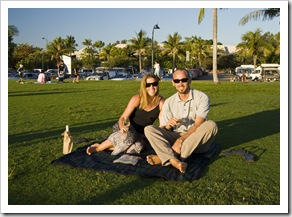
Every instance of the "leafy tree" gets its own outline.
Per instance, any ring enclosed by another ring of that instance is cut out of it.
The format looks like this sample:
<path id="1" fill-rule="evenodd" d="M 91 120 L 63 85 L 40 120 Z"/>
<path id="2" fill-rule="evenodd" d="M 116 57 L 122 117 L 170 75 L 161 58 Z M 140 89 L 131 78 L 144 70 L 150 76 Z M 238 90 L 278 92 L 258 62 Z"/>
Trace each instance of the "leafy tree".
<path id="1" fill-rule="evenodd" d="M 70 36 L 72 35 L 69 36 L 68 35 L 64 41 L 65 45 L 65 51 L 64 51 L 66 55 L 71 57 L 74 52 L 76 51 L 76 46 L 77 48 L 78 44 L 76 44 L 76 40 L 75 40 L 74 36 Z"/>
<path id="2" fill-rule="evenodd" d="M 269 52 L 265 52 L 263 56 L 265 62 L 274 63 L 280 63 L 280 32 L 276 34 L 272 34 L 269 32 L 267 32 L 263 34 L 263 36 L 267 42 L 268 42 L 273 46 L 267 51 Z"/>
<path id="3" fill-rule="evenodd" d="M 213 79 L 214 83 L 219 83 L 217 72 L 217 8 L 213 8 Z M 199 25 L 202 21 L 204 17 L 205 9 L 203 8 L 201 8 L 199 14 L 198 21 Z"/>
<path id="4" fill-rule="evenodd" d="M 36 67 L 41 68 L 42 61 L 40 57 L 41 57 L 42 49 L 40 48 L 34 47 L 30 45 L 26 44 L 21 44 L 17 46 L 16 46 L 13 53 L 13 58 L 16 63 L 16 65 L 14 66 L 16 69 L 21 62 L 23 64 L 25 69 L 28 70 L 30 70 L 36 68 Z"/>
<path id="5" fill-rule="evenodd" d="M 13 37 L 19 34 L 19 32 L 17 28 L 13 25 L 9 25 L 8 28 L 8 67 L 10 68 L 14 68 L 16 63 L 13 58 L 13 54 L 14 50 L 17 45 L 14 43 L 13 42 Z"/>
<path id="6" fill-rule="evenodd" d="M 49 56 L 50 54 L 51 60 L 56 60 L 56 63 L 57 65 L 60 60 L 62 55 L 66 53 L 66 49 L 65 42 L 61 37 L 57 37 L 57 38 L 47 44 L 47 52 Z"/>
<path id="7" fill-rule="evenodd" d="M 142 53 L 144 56 L 146 47 L 150 45 L 151 41 L 151 39 L 147 37 L 146 36 L 146 32 L 141 29 L 137 34 L 136 32 L 136 38 L 132 38 L 128 41 L 132 44 L 130 46 L 137 52 L 139 59 L 139 67 L 140 73 L 142 70 Z"/>
<path id="8" fill-rule="evenodd" d="M 239 23 L 240 25 L 244 25 L 251 20 L 257 20 L 262 17 L 262 21 L 268 20 L 272 20 L 273 18 L 281 16 L 280 15 L 280 8 L 268 8 L 266 9 L 253 11 L 246 15 L 242 18 L 241 19 Z"/>
<path id="9" fill-rule="evenodd" d="M 254 67 L 256 67 L 258 56 L 263 54 L 265 52 L 269 53 L 273 48 L 273 47 L 269 42 L 264 39 L 266 38 L 261 35 L 262 31 L 259 29 L 258 29 L 254 32 L 249 31 L 242 36 L 242 42 L 237 45 L 237 49 L 241 49 L 243 52 L 240 53 L 245 54 L 253 57 L 253 63 Z"/>
<path id="10" fill-rule="evenodd" d="M 172 35 L 169 34 L 167 37 L 167 41 L 162 42 L 164 46 L 164 48 L 162 52 L 162 55 L 171 55 L 172 57 L 172 72 L 174 72 L 174 70 L 176 67 L 176 58 L 181 56 L 184 55 L 183 43 L 181 41 L 182 37 L 177 33 L 179 32 L 176 32 Z"/>
<path id="11" fill-rule="evenodd" d="M 102 48 L 102 50 L 99 54 L 99 57 L 101 61 L 106 61 L 103 64 L 103 66 L 111 67 L 112 66 L 111 61 L 112 57 L 111 55 L 111 51 L 114 46 L 113 44 L 109 43 L 109 44 Z"/>
<path id="12" fill-rule="evenodd" d="M 83 66 L 86 67 L 90 68 L 94 68 L 100 64 L 100 62 L 98 58 L 97 57 L 97 51 L 95 50 L 95 46 L 100 46 L 103 44 L 99 42 L 97 42 L 94 44 L 93 44 L 91 39 L 86 39 L 81 43 L 87 47 L 84 49 L 84 53 L 82 54 L 82 58 Z"/>

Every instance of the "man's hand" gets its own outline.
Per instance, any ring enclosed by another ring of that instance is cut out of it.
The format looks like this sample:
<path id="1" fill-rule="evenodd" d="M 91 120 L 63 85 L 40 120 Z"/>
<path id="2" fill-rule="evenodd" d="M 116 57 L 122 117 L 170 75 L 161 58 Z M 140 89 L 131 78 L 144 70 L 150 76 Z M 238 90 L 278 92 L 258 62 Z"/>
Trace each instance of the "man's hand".
<path id="1" fill-rule="evenodd" d="M 173 117 L 171 118 L 170 118 L 166 126 L 164 127 L 168 130 L 169 130 L 177 125 L 178 125 L 178 119 L 177 119 Z"/>
<path id="2" fill-rule="evenodd" d="M 172 148 L 176 154 L 180 155 L 181 153 L 181 151 L 183 140 L 179 138 L 179 139 L 176 140 L 172 147 Z"/>

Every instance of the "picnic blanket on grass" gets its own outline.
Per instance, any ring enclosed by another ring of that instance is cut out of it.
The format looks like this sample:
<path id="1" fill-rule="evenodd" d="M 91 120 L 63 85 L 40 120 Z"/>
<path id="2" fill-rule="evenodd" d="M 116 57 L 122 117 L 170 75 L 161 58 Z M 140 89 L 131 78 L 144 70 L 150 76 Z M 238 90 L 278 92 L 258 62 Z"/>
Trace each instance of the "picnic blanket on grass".
<path id="1" fill-rule="evenodd" d="M 109 171 L 121 174 L 128 175 L 137 175 L 143 177 L 158 177 L 162 178 L 166 180 L 177 181 L 191 181 L 199 178 L 202 176 L 208 165 L 212 160 L 220 151 L 220 145 L 212 143 L 210 150 L 207 152 L 199 154 L 193 154 L 188 158 L 186 162 L 188 165 L 186 172 L 182 173 L 170 165 L 171 166 L 154 165 L 150 165 L 146 160 L 146 156 L 150 154 L 155 154 L 154 150 L 149 146 L 138 155 L 136 155 L 142 158 L 137 162 L 138 163 L 134 166 L 130 164 L 116 163 L 112 162 L 120 158 L 123 154 L 115 155 L 117 156 L 111 155 L 111 151 L 104 151 L 92 154 L 90 156 L 86 154 L 86 148 L 92 144 L 81 147 L 72 152 L 57 159 L 51 162 L 54 165 L 65 165 L 70 166 L 76 168 L 97 170 L 98 171 Z"/>

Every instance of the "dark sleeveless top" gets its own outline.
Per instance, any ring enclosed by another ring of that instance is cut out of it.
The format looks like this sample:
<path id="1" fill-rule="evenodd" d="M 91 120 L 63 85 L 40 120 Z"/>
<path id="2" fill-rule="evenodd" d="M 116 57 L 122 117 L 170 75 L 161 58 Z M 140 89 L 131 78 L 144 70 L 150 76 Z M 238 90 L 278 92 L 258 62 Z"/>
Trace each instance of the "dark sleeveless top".
<path id="1" fill-rule="evenodd" d="M 132 113 L 130 117 L 130 121 L 132 126 L 135 128 L 138 133 L 143 134 L 144 134 L 144 130 L 145 126 L 152 125 L 158 117 L 160 112 L 159 105 L 159 103 L 155 108 L 149 111 L 145 111 L 144 109 L 136 108 L 135 109 Z"/>

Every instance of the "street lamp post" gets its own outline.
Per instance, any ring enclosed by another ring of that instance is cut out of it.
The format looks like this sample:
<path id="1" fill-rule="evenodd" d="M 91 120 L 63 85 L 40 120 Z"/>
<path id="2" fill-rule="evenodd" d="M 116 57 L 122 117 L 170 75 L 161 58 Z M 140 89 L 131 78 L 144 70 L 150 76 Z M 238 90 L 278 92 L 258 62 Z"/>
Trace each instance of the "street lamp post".
<path id="1" fill-rule="evenodd" d="M 152 74 L 153 72 L 153 65 L 154 51 L 154 29 L 160 29 L 160 28 L 157 23 L 156 25 L 154 25 L 152 32 L 152 54 L 151 69 Z"/>
<path id="2" fill-rule="evenodd" d="M 42 69 L 44 69 L 44 64 L 43 55 L 44 55 L 42 51 Z M 47 38 L 43 37 L 41 38 L 46 40 L 46 50 L 47 48 L 48 41 Z"/>

